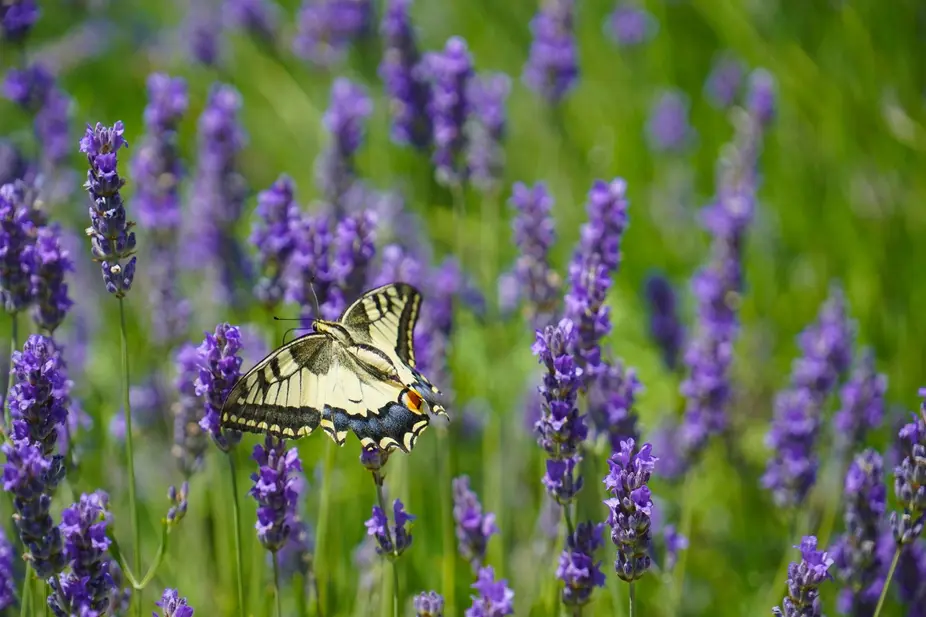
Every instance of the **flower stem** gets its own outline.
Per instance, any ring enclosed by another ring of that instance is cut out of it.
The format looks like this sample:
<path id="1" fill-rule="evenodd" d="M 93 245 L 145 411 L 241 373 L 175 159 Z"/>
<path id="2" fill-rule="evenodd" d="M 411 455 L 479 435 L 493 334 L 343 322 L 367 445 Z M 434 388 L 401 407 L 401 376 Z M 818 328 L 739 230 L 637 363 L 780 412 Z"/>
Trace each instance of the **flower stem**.
<path id="1" fill-rule="evenodd" d="M 398 556 L 395 552 L 396 547 L 393 541 L 383 487 L 384 482 L 384 478 L 381 472 L 375 470 L 372 474 L 377 494 L 377 501 L 380 508 L 386 518 L 385 533 L 388 546 L 393 546 L 393 552 L 389 557 L 392 562 L 391 566 L 392 572 L 392 609 L 391 613 L 392 617 L 398 617 L 398 573 L 396 561 Z M 381 613 L 383 617 L 387 617 L 390 613 L 388 601 L 389 593 L 389 581 L 384 570 L 382 574 L 383 590 L 383 596 L 381 600 Z"/>
<path id="2" fill-rule="evenodd" d="M 4 392 L 4 408 L 5 426 L 8 433 L 12 435 L 12 419 L 8 401 L 13 379 L 13 373 L 11 369 L 7 376 L 7 381 L 6 388 Z M 12 364 L 12 357 L 18 348 L 18 313 L 14 313 L 10 315 L 11 321 L 10 344 L 10 361 Z"/>
<path id="3" fill-rule="evenodd" d="M 635 588 L 635 582 L 631 581 L 629 584 L 629 617 L 635 617 L 635 595 L 636 597 Z"/>
<path id="4" fill-rule="evenodd" d="M 397 559 L 393 559 L 391 566 L 393 578 L 393 617 L 399 617 L 399 580 Z"/>
<path id="5" fill-rule="evenodd" d="M 280 581 L 279 570 L 279 560 L 277 551 L 273 551 L 272 554 L 273 576 L 274 580 L 274 591 L 276 606 L 276 617 L 282 617 L 282 605 L 279 581 Z"/>
<path id="6" fill-rule="evenodd" d="M 134 553 L 133 557 L 134 573 L 141 574 L 141 541 L 135 479 L 132 418 L 129 392 L 130 376 L 128 357 L 128 345 L 124 302 L 123 298 L 119 298 L 120 327 L 121 337 L 121 355 L 123 378 L 123 407 L 125 423 L 125 434 L 126 466 L 128 477 L 128 488 Z M 141 617 L 143 613 L 142 604 L 142 590 L 138 589 L 134 597 L 135 616 Z"/>
<path id="7" fill-rule="evenodd" d="M 32 591 L 31 582 L 33 571 L 31 564 L 31 561 L 26 561 L 26 569 L 23 584 L 23 590 L 21 596 L 20 617 L 28 617 L 30 613 L 32 596 Z"/>
<path id="8" fill-rule="evenodd" d="M 882 608 L 885 602 L 889 588 L 897 566 L 901 552 L 903 546 L 898 546 L 895 551 L 891 564 L 874 612 L 873 617 L 879 617 Z"/>
<path id="9" fill-rule="evenodd" d="M 328 609 L 327 601 L 328 577 L 325 548 L 327 535 L 328 517 L 330 505 L 330 492 L 331 476 L 334 464 L 335 444 L 330 440 L 326 439 L 322 484 L 317 521 L 315 542 L 314 574 L 316 581 L 316 599 L 319 616 L 327 613 Z"/>
<path id="10" fill-rule="evenodd" d="M 243 578 L 242 537 L 240 519 L 240 510 L 238 494 L 236 467 L 234 459 L 234 450 L 225 453 L 229 464 L 232 493 L 232 501 L 234 534 L 236 576 L 236 585 L 238 612 L 239 617 L 245 617 L 245 612 Z"/>
<path id="11" fill-rule="evenodd" d="M 564 516 L 567 527 L 567 532 L 570 539 L 575 533 L 575 527 L 573 522 L 569 504 L 563 504 L 563 508 Z"/>
<path id="12" fill-rule="evenodd" d="M 454 543 L 454 524 L 451 505 L 452 495 L 451 445 L 447 428 L 437 427 L 438 439 L 438 448 L 437 453 L 440 472 L 439 487 L 439 493 L 442 527 L 442 586 L 445 597 L 446 612 L 451 615 L 455 614 L 455 578 L 456 553 Z"/>

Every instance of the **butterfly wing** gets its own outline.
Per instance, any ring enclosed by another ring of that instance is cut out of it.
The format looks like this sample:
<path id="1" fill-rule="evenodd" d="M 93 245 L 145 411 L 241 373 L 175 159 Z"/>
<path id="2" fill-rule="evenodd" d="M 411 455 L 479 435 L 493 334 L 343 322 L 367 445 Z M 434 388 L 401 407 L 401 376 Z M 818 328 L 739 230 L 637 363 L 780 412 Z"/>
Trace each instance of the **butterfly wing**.
<path id="1" fill-rule="evenodd" d="M 239 379 L 224 402 L 221 420 L 222 427 L 257 433 L 267 433 L 284 438 L 296 438 L 306 436 L 315 430 L 322 421 L 326 400 L 331 389 L 330 381 L 339 371 L 331 340 L 321 334 L 310 334 L 294 340 L 271 353 Z"/>
<path id="2" fill-rule="evenodd" d="M 415 368 L 414 329 L 418 319 L 422 298 L 417 289 L 407 283 L 394 283 L 385 285 L 367 292 L 346 309 L 340 321 L 355 341 L 371 345 L 385 353 L 398 371 L 400 381 L 410 387 L 415 387 L 434 413 L 446 414 L 438 398 L 441 392 Z"/>

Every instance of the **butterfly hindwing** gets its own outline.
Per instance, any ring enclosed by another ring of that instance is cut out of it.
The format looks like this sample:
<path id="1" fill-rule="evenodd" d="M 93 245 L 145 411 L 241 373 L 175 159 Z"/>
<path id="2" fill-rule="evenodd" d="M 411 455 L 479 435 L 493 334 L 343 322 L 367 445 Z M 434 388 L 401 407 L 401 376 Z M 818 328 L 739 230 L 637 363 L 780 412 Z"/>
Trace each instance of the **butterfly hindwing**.
<path id="1" fill-rule="evenodd" d="M 321 423 L 326 401 L 325 385 L 332 372 L 337 372 L 338 368 L 331 341 L 322 334 L 311 334 L 296 339 L 274 351 L 255 366 L 237 382 L 227 398 L 223 407 L 221 422 L 223 427 L 258 433 L 269 433 L 279 437 L 296 438 L 311 434 Z"/>

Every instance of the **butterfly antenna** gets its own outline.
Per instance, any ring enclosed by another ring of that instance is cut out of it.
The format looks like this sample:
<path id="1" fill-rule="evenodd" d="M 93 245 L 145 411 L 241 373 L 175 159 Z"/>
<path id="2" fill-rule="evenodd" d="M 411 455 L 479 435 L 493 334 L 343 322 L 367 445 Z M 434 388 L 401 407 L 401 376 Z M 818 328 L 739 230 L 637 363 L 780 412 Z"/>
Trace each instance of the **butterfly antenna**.
<path id="1" fill-rule="evenodd" d="M 314 284 L 316 277 L 315 275 L 312 275 L 309 285 L 312 294 L 314 305 L 314 314 L 316 319 L 320 319 L 321 317 L 319 302 L 318 297 L 316 293 Z"/>
<path id="2" fill-rule="evenodd" d="M 305 329 L 311 329 L 310 327 L 304 326 L 298 326 L 291 328 L 287 329 L 284 333 L 282 342 L 281 344 L 286 345 L 286 338 L 289 333 Z M 276 316 L 272 316 L 275 321 L 302 321 L 302 318 L 284 318 Z"/>

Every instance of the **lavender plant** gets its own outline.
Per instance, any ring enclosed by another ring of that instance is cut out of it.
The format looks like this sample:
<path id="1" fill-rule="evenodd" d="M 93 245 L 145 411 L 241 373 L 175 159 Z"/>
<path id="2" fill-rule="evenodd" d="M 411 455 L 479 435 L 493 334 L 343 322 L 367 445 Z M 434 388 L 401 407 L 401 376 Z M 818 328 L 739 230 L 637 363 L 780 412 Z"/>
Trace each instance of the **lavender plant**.
<path id="1" fill-rule="evenodd" d="M 510 203 L 516 213 L 512 221 L 514 240 L 519 250 L 513 270 L 514 280 L 517 287 L 516 295 L 523 300 L 529 323 L 538 330 L 552 324 L 554 316 L 559 308 L 561 280 L 558 274 L 549 264 L 549 254 L 556 237 L 555 223 L 551 215 L 553 200 L 544 183 L 539 183 L 531 187 L 521 183 L 514 183 Z"/>
<path id="2" fill-rule="evenodd" d="M 483 513 L 478 497 L 470 488 L 468 476 L 460 476 L 453 480 L 454 503 L 453 514 L 456 525 L 456 533 L 460 555 L 472 566 L 474 572 L 478 571 L 484 562 L 489 538 L 500 531 L 495 523 L 495 515 L 491 513 Z"/>
<path id="3" fill-rule="evenodd" d="M 800 549 L 801 555 L 801 562 L 791 562 L 788 568 L 788 576 L 787 583 L 788 593 L 781 606 L 772 609 L 772 613 L 777 617 L 820 617 L 822 613 L 822 605 L 819 595 L 820 584 L 833 577 L 828 570 L 834 562 L 827 552 L 817 550 L 817 539 L 813 536 L 804 536 L 800 545 L 794 547 Z"/>
<path id="4" fill-rule="evenodd" d="M 522 77 L 525 84 L 546 102 L 554 105 L 560 102 L 574 88 L 579 76 L 578 53 L 574 31 L 574 0 L 544 0 L 539 10 L 531 21 L 530 26 L 533 37 L 527 62 L 524 67 Z"/>
<path id="5" fill-rule="evenodd" d="M 371 0 L 304 0 L 297 17 L 297 33 L 293 40 L 293 50 L 296 55 L 313 65 L 323 68 L 329 67 L 343 60 L 351 44 L 369 34 L 372 28 L 373 18 L 373 6 Z"/>
<path id="6" fill-rule="evenodd" d="M 354 156 L 363 142 L 365 131 L 365 124 L 373 109 L 371 100 L 364 87 L 345 78 L 339 78 L 332 84 L 330 105 L 323 117 L 323 123 L 330 136 L 330 144 L 316 162 L 316 178 L 328 204 L 332 207 L 336 217 L 357 209 L 362 192 L 357 184 Z"/>

